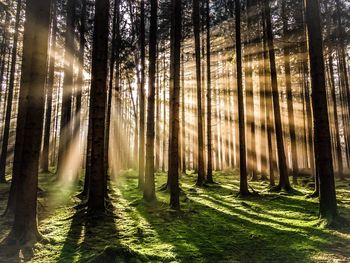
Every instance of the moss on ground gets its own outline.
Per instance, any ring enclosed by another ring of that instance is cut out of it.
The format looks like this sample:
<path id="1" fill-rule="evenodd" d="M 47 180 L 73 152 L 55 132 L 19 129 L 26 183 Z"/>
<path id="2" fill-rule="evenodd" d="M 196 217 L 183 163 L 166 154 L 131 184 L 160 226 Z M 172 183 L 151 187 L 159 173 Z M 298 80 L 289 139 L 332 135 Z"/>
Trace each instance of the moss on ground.
<path id="1" fill-rule="evenodd" d="M 296 186 L 297 195 L 290 195 L 286 193 L 268 193 L 266 182 L 251 182 L 250 184 L 259 194 L 244 199 L 236 198 L 239 182 L 235 172 L 215 173 L 215 178 L 219 183 L 199 188 L 195 187 L 195 174 L 183 175 L 181 179 L 181 203 L 182 209 L 179 213 L 168 208 L 169 193 L 157 191 L 157 201 L 149 204 L 142 201 L 142 194 L 137 187 L 137 174 L 131 170 L 125 172 L 109 185 L 111 202 L 110 209 L 115 212 L 100 215 L 86 216 L 86 212 L 73 208 L 80 202 L 75 196 L 81 188 L 81 183 L 77 186 L 60 185 L 54 182 L 54 174 L 40 174 L 40 187 L 44 190 L 39 199 L 39 229 L 51 241 L 47 244 L 36 244 L 31 262 L 189 262 L 333 262 L 350 262 L 350 234 L 348 221 L 333 229 L 327 229 L 319 224 L 317 200 L 304 198 L 311 190 Z M 340 214 L 344 219 L 350 219 L 350 185 L 348 181 L 338 183 L 337 191 Z M 0 236 L 5 237 L 11 226 L 11 220 L 2 218 L 0 222 Z M 0 210 L 4 209 L 9 185 L 0 185 Z M 166 182 L 166 174 L 158 173 L 156 179 L 158 189 Z M 2 256 L 0 262 L 19 262 L 22 256 L 9 258 Z"/>

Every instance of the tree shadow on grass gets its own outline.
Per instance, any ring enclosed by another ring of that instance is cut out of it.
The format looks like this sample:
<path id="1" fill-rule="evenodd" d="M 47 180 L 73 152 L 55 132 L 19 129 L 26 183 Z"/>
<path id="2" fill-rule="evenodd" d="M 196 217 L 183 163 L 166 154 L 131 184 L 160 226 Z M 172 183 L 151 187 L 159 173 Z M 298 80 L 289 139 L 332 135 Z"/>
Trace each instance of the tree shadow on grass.
<path id="1" fill-rule="evenodd" d="M 115 214 L 114 216 L 115 209 L 112 202 L 108 206 L 109 211 L 103 212 L 93 212 L 86 209 L 78 211 L 73 215 L 71 225 L 59 257 L 58 262 L 88 262 L 92 263 L 107 262 L 147 262 L 147 258 L 139 253 L 131 250 L 127 247 L 120 244 L 120 236 L 116 227 Z"/>
<path id="2" fill-rule="evenodd" d="M 273 214 L 260 215 L 255 211 L 251 211 L 241 206 L 237 209 L 237 204 L 223 202 L 219 196 L 211 196 L 210 200 L 204 196 L 195 195 L 194 199 L 189 192 L 187 202 L 182 203 L 183 212 L 175 213 L 165 209 L 153 214 L 154 208 L 149 208 L 141 204 L 135 206 L 138 214 L 148 222 L 156 232 L 162 242 L 172 244 L 176 253 L 183 262 L 216 262 L 222 260 L 226 262 L 272 262 L 310 262 L 313 255 L 323 250 L 329 250 L 332 254 L 332 245 L 341 246 L 350 241 L 330 233 L 316 226 L 307 226 L 301 225 L 288 218 L 278 218 Z M 282 199 L 277 199 L 269 206 L 260 208 L 269 213 L 273 207 L 277 210 L 281 210 L 288 214 L 289 209 L 293 209 L 297 212 L 304 213 L 304 210 L 296 211 L 306 205 L 311 206 L 310 201 L 297 199 L 290 200 L 283 195 Z M 256 202 L 256 205 L 264 206 L 269 200 L 257 197 L 246 202 Z M 123 197 L 130 201 L 134 200 L 130 197 L 130 192 L 126 193 L 122 191 Z M 346 251 L 338 250 L 337 253 L 341 256 L 350 256 Z M 207 190 L 203 192 L 210 195 Z M 293 202 L 288 206 L 289 201 Z M 262 204 L 258 203 L 261 199 Z"/>

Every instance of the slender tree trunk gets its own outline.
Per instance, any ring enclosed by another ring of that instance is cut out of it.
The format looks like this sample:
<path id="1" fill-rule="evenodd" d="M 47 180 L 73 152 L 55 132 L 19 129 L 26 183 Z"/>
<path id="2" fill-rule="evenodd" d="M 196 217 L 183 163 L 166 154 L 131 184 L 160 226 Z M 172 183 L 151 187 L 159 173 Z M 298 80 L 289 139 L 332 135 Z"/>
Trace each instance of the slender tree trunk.
<path id="1" fill-rule="evenodd" d="M 235 8 L 236 22 L 235 27 L 236 25 L 236 55 L 237 79 L 238 101 L 239 128 L 239 137 L 240 159 L 240 195 L 244 196 L 245 195 L 249 194 L 247 178 L 246 150 L 245 141 L 245 135 L 244 104 L 243 91 L 242 68 L 242 55 L 241 32 L 241 5 L 240 0 L 235 0 L 235 4 L 236 4 Z"/>
<path id="2" fill-rule="evenodd" d="M 145 176 L 145 180 L 143 196 L 146 201 L 151 201 L 155 199 L 155 191 L 154 168 L 154 151 L 155 129 L 155 93 L 156 71 L 157 49 L 157 29 L 158 25 L 157 20 L 158 0 L 152 0 L 151 3 L 150 33 L 149 54 L 149 91 L 147 107 L 147 121 L 146 144 L 146 159 Z"/>
<path id="3" fill-rule="evenodd" d="M 12 51 L 11 58 L 11 64 L 9 80 L 8 93 L 7 98 L 6 113 L 4 131 L 2 139 L 2 143 L 0 159 L 0 183 L 6 182 L 5 178 L 7 158 L 8 145 L 9 141 L 10 129 L 12 111 L 15 83 L 15 76 L 17 57 L 17 53 L 18 39 L 19 31 L 20 15 L 22 8 L 22 1 L 18 0 L 17 3 L 16 18 L 14 35 Z"/>
<path id="4" fill-rule="evenodd" d="M 56 0 L 52 0 L 52 23 L 51 38 L 50 57 L 49 70 L 49 74 L 47 82 L 46 105 L 45 125 L 44 130 L 44 139 L 43 150 L 41 156 L 41 168 L 43 172 L 48 172 L 49 170 L 50 141 L 50 137 L 52 109 L 52 101 L 54 81 L 55 72 L 56 52 L 56 45 L 57 23 L 57 13 Z"/>
<path id="5" fill-rule="evenodd" d="M 193 0 L 193 4 L 192 17 L 195 45 L 196 69 L 197 98 L 197 117 L 198 125 L 197 130 L 198 128 L 197 135 L 198 151 L 197 155 L 198 159 L 198 175 L 196 185 L 201 187 L 204 183 L 205 179 L 204 154 L 204 145 L 203 130 L 203 126 L 202 119 L 203 121 L 202 104 L 202 85 L 201 69 L 200 34 L 200 9 L 198 0 Z"/>
<path id="6" fill-rule="evenodd" d="M 292 168 L 293 184 L 297 184 L 298 167 L 297 150 L 296 133 L 295 129 L 294 112 L 293 100 L 292 85 L 291 76 L 290 53 L 290 49 L 287 45 L 283 50 L 283 54 L 285 73 L 287 100 L 288 118 L 289 130 L 291 146 Z M 282 10 L 283 32 L 285 37 L 287 38 L 289 33 L 288 24 L 288 18 L 286 12 L 286 2 L 287 1 L 283 0 L 282 5 Z"/>
<path id="7" fill-rule="evenodd" d="M 271 18 L 269 0 L 264 0 L 264 7 L 266 22 L 266 33 L 269 53 L 270 65 L 271 80 L 272 92 L 272 96 L 274 113 L 275 125 L 275 129 L 277 146 L 278 158 L 279 172 L 280 180 L 277 189 L 283 189 L 290 190 L 291 186 L 290 185 L 288 173 L 283 139 L 283 135 L 281 115 L 279 97 L 277 77 L 276 61 L 275 56 Z"/>
<path id="8" fill-rule="evenodd" d="M 211 80 L 211 46 L 210 39 L 211 41 L 210 34 L 210 11 L 209 0 L 206 0 L 206 47 L 207 69 L 207 145 L 208 149 L 207 158 L 207 182 L 209 183 L 213 183 L 213 174 L 212 169 L 213 171 L 212 160 L 212 103 Z"/>
<path id="9" fill-rule="evenodd" d="M 170 123 L 169 138 L 169 150 L 171 158 L 168 160 L 169 164 L 168 172 L 170 191 L 170 207 L 173 209 L 180 210 L 179 192 L 180 194 L 179 183 L 179 114 L 180 90 L 180 83 L 181 43 L 182 35 L 181 37 L 182 25 L 182 1 L 176 0 L 171 0 L 171 32 L 170 45 L 171 49 L 170 62 L 170 114 L 169 119 Z"/>
<path id="10" fill-rule="evenodd" d="M 139 189 L 142 189 L 144 184 L 145 168 L 145 92 L 144 88 L 145 80 L 145 5 L 144 0 L 141 0 L 141 12 L 140 16 L 141 20 L 140 25 L 140 36 L 139 43 L 140 41 L 141 63 L 141 70 L 140 68 L 141 73 L 140 88 L 140 110 L 139 108 L 140 113 L 139 122 L 140 120 L 139 129 L 139 170 L 138 185 Z"/>
<path id="11" fill-rule="evenodd" d="M 60 131 L 59 148 L 58 161 L 57 172 L 58 178 L 62 178 L 64 176 L 62 173 L 62 169 L 67 156 L 67 152 L 72 134 L 71 126 L 72 104 L 73 77 L 74 75 L 73 69 L 74 45 L 74 40 L 75 18 L 76 14 L 75 10 L 76 6 L 76 0 L 68 0 L 67 5 L 66 29 L 65 38 L 64 72 L 63 91 L 61 114 Z"/>
<path id="12" fill-rule="evenodd" d="M 185 109 L 186 105 L 185 96 L 185 71 L 184 52 L 182 47 L 181 61 L 182 63 L 181 71 L 182 79 L 181 78 L 182 84 L 182 89 L 181 94 L 182 98 L 181 99 L 182 103 L 181 107 L 182 111 L 182 126 L 181 124 L 182 132 L 182 145 L 181 143 L 182 149 L 182 171 L 185 175 L 186 173 L 186 116 Z"/>
<path id="13" fill-rule="evenodd" d="M 335 134 L 335 152 L 336 160 L 338 168 L 338 172 L 340 177 L 343 177 L 343 164 L 340 138 L 339 125 L 338 117 L 337 98 L 336 100 L 335 82 L 334 78 L 333 61 L 332 54 L 330 53 L 328 57 L 329 64 L 330 80 L 330 86 L 332 99 L 333 107 L 334 124 Z"/>
<path id="14" fill-rule="evenodd" d="M 119 0 L 114 0 L 114 5 L 112 25 L 112 40 L 111 55 L 109 69 L 109 80 L 108 91 L 107 102 L 106 123 L 105 136 L 106 140 L 105 145 L 105 154 L 104 152 L 105 160 L 105 173 L 106 171 L 105 177 L 108 178 L 109 160 L 109 151 L 110 133 L 111 113 L 113 94 L 113 82 L 115 74 L 115 67 L 116 55 L 119 55 L 117 50 L 119 49 L 118 44 L 120 39 L 117 37 L 119 30 L 119 22 L 120 4 Z"/>

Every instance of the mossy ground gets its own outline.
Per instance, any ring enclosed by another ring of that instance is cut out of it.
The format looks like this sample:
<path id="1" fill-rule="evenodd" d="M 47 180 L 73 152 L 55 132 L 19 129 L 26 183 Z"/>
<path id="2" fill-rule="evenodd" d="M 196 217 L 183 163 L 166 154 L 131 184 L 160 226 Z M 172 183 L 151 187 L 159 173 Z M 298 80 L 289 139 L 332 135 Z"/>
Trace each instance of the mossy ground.
<path id="1" fill-rule="evenodd" d="M 14 257 L 4 256 L 0 257 L 0 262 L 18 262 L 28 260 L 35 262 L 193 262 L 350 262 L 350 230 L 347 222 L 350 218 L 350 181 L 339 182 L 337 188 L 339 210 L 344 222 L 335 228 L 326 228 L 319 224 L 317 199 L 308 199 L 304 196 L 312 190 L 296 186 L 300 194 L 292 195 L 285 193 L 269 193 L 266 182 L 249 182 L 259 194 L 244 199 L 236 197 L 239 183 L 236 172 L 215 173 L 215 180 L 219 183 L 199 188 L 195 187 L 195 174 L 183 175 L 181 179 L 181 212 L 176 212 L 168 208 L 169 193 L 157 191 L 157 201 L 149 204 L 143 202 L 141 193 L 137 188 L 137 174 L 131 170 L 125 172 L 109 184 L 111 202 L 114 212 L 88 218 L 83 212 L 74 208 L 80 201 L 75 197 L 82 185 L 68 187 L 54 182 L 54 174 L 40 174 L 40 187 L 44 190 L 39 199 L 39 227 L 42 234 L 49 239 L 49 243 L 36 245 L 32 259 L 23 259 L 23 255 Z M 9 219 L 0 218 L 0 238 L 5 237 L 12 225 Z M 9 185 L 0 185 L 0 209 L 4 210 Z M 158 173 L 156 179 L 158 188 L 166 182 L 166 174 Z"/>

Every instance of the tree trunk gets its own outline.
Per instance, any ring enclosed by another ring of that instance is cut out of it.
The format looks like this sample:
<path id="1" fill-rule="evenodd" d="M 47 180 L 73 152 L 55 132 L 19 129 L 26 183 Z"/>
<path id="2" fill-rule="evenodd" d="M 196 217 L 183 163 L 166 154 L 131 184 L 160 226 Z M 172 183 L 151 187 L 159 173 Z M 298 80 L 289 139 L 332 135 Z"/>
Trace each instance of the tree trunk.
<path id="1" fill-rule="evenodd" d="M 9 80 L 8 93 L 7 98 L 6 113 L 4 130 L 2 139 L 2 143 L 0 161 L 0 183 L 6 182 L 5 175 L 6 175 L 6 171 L 7 155 L 9 139 L 12 110 L 14 93 L 14 88 L 15 76 L 17 57 L 17 53 L 18 39 L 19 31 L 20 15 L 22 8 L 22 1 L 18 0 L 17 3 L 16 18 L 14 35 L 12 51 L 11 58 L 11 64 Z"/>
<path id="2" fill-rule="evenodd" d="M 65 161 L 67 157 L 67 151 L 72 135 L 72 124 L 71 126 L 72 102 L 73 78 L 74 74 L 73 70 L 74 52 L 74 44 L 75 16 L 76 0 L 68 0 L 67 5 L 66 29 L 65 36 L 65 44 L 64 67 L 64 71 L 63 92 L 61 112 L 60 132 L 59 147 L 58 161 L 57 172 L 58 178 L 62 179 L 63 176 L 62 171 Z"/>
<path id="3" fill-rule="evenodd" d="M 308 36 L 310 67 L 312 86 L 312 105 L 314 116 L 315 157 L 318 176 L 319 176 L 320 198 L 320 217 L 331 223 L 337 216 L 337 208 L 335 188 L 333 167 L 331 149 L 330 133 L 328 116 L 327 99 L 325 80 L 325 73 L 323 53 L 321 22 L 320 19 L 320 10 L 318 0 L 305 0 L 306 15 L 306 19 Z"/>
<path id="4" fill-rule="evenodd" d="M 145 176 L 145 180 L 143 196 L 146 201 L 152 201 L 156 198 L 155 195 L 154 165 L 154 152 L 155 130 L 155 111 L 156 71 L 157 49 L 157 22 L 158 0 L 152 0 L 151 3 L 150 33 L 149 54 L 149 90 L 147 108 L 147 120 L 146 143 L 146 157 Z"/>
<path id="5" fill-rule="evenodd" d="M 94 211 L 105 211 L 105 204 L 104 199 L 107 191 L 105 181 L 104 147 L 108 147 L 105 143 L 106 106 L 107 96 L 107 63 L 108 57 L 109 11 L 109 0 L 96 0 L 95 9 L 94 30 L 92 56 L 92 69 L 91 73 L 92 77 L 91 84 L 90 107 L 90 119 L 93 124 L 91 127 L 91 135 L 92 139 L 91 150 L 91 167 L 90 184 L 88 204 L 88 208 Z"/>
<path id="6" fill-rule="evenodd" d="M 291 148 L 292 166 L 293 184 L 297 184 L 298 167 L 297 150 L 296 133 L 295 128 L 294 113 L 293 98 L 292 87 L 291 74 L 290 55 L 291 55 L 289 46 L 285 46 L 283 49 L 283 54 L 285 73 L 287 100 L 288 120 Z M 283 30 L 283 34 L 288 42 L 288 37 L 289 32 L 288 25 L 288 18 L 286 12 L 286 1 L 284 0 L 282 3 L 282 12 Z"/>
<path id="7" fill-rule="evenodd" d="M 145 92 L 144 88 L 145 80 L 145 7 L 144 0 L 141 0 L 141 12 L 140 16 L 141 20 L 140 25 L 140 36 L 139 43 L 140 41 L 141 63 L 141 67 L 140 72 L 141 70 L 140 91 L 140 110 L 139 108 L 140 113 L 139 122 L 140 120 L 139 129 L 139 170 L 138 185 L 139 189 L 142 189 L 144 184 L 145 164 Z"/>
<path id="8" fill-rule="evenodd" d="M 209 0 L 206 0 L 206 47 L 207 69 L 207 152 L 208 150 L 207 157 L 207 182 L 209 183 L 213 183 L 213 174 L 212 169 L 213 171 L 212 160 L 212 113 L 212 107 L 211 80 L 211 46 L 210 39 L 211 41 L 210 34 L 210 11 Z"/>
<path id="9" fill-rule="evenodd" d="M 198 175 L 196 185 L 201 187 L 204 183 L 205 179 L 204 154 L 204 146 L 203 129 L 202 97 L 201 61 L 200 42 L 200 19 L 199 0 L 193 0 L 193 4 L 192 17 L 194 36 L 195 42 L 195 48 L 196 70 L 196 74 L 197 96 L 197 119 L 198 123 L 197 132 L 197 139 L 198 147 L 197 151 L 198 151 L 197 155 L 198 159 L 197 158 L 198 164 Z"/>
<path id="10" fill-rule="evenodd" d="M 179 182 L 179 113 L 180 91 L 180 79 L 181 47 L 182 15 L 182 1 L 172 0 L 171 3 L 171 32 L 170 45 L 171 49 L 170 62 L 170 113 L 169 120 L 170 124 L 169 135 L 169 150 L 171 158 L 168 160 L 169 164 L 168 172 L 170 191 L 170 207 L 179 211 L 180 207 L 179 193 L 180 195 Z"/>
<path id="11" fill-rule="evenodd" d="M 249 194 L 247 178 L 246 150 L 245 139 L 245 124 L 244 115 L 245 117 L 243 90 L 242 67 L 242 56 L 241 33 L 241 5 L 240 0 L 235 0 L 235 4 L 236 4 L 235 8 L 236 22 L 235 26 L 236 28 L 236 55 L 237 81 L 238 99 L 239 131 L 240 169 L 240 195 L 244 196 L 245 195 Z"/>
<path id="12" fill-rule="evenodd" d="M 273 107 L 274 111 L 275 127 L 276 138 L 278 157 L 279 172 L 280 180 L 277 189 L 281 189 L 290 190 L 290 185 L 287 167 L 285 153 L 283 138 L 283 134 L 281 116 L 279 97 L 277 77 L 276 63 L 274 46 L 270 9 L 269 0 L 264 0 L 264 8 L 266 23 L 266 32 L 270 63 L 271 82 L 272 92 Z"/>
<path id="13" fill-rule="evenodd" d="M 43 127 L 45 100 L 45 84 L 47 73 L 48 41 L 50 18 L 50 11 L 51 1 L 41 0 L 26 0 L 26 21 L 24 26 L 23 45 L 23 58 L 20 91 L 17 128 L 17 135 L 18 143 L 15 151 L 18 151 L 16 160 L 18 163 L 14 167 L 13 172 L 16 182 L 16 200 L 15 217 L 9 239 L 13 238 L 16 244 L 32 244 L 41 238 L 37 226 L 37 197 L 39 161 Z"/>

